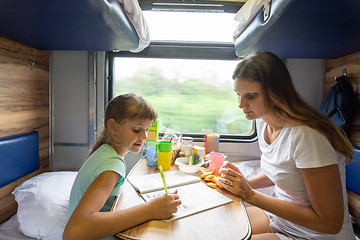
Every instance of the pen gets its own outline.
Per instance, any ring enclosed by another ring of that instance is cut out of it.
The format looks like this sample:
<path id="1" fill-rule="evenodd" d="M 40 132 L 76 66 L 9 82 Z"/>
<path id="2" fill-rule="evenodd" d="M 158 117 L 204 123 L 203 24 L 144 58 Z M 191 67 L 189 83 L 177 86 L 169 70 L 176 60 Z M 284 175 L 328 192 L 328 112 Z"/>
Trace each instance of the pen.
<path id="1" fill-rule="evenodd" d="M 161 177 L 163 182 L 165 192 L 166 196 L 168 194 L 168 190 L 166 184 L 164 172 L 162 166 L 159 167 Z"/>

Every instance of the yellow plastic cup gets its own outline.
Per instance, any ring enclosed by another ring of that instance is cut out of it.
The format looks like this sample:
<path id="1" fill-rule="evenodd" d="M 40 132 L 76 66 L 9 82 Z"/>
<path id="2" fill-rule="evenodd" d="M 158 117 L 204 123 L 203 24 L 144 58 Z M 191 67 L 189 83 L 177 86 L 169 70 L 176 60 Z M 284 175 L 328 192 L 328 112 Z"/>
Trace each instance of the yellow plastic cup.
<path id="1" fill-rule="evenodd" d="M 164 170 L 169 170 L 171 166 L 172 157 L 172 153 L 171 151 L 169 152 L 158 152 L 157 165 L 158 169 L 161 165 L 163 169 Z"/>

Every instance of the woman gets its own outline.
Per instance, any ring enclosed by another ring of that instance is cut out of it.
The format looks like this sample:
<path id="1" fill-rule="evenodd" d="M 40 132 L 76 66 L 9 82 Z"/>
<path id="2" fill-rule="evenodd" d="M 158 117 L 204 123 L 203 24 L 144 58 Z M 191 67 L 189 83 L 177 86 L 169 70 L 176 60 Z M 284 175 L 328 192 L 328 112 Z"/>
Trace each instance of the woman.
<path id="1" fill-rule="evenodd" d="M 105 114 L 105 127 L 100 137 L 95 144 L 88 158 L 79 171 L 72 188 L 70 197 L 68 213 L 69 220 L 65 228 L 63 235 L 63 240 L 72 239 L 102 239 L 113 235 L 121 231 L 152 219 L 166 219 L 171 217 L 173 213 L 177 212 L 177 208 L 181 203 L 176 192 L 168 195 L 162 195 L 150 201 L 131 208 L 117 211 L 109 211 L 124 182 L 126 170 L 124 158 L 128 152 L 139 153 L 142 146 L 147 138 L 147 131 L 151 125 L 157 118 L 157 112 L 150 104 L 141 97 L 131 94 L 124 94 L 118 96 L 109 102 Z"/>
<path id="2" fill-rule="evenodd" d="M 284 63 L 274 54 L 267 52 L 256 52 L 240 62 L 233 73 L 234 89 L 238 96 L 239 106 L 245 114 L 248 120 L 256 120 L 258 139 L 261 152 L 261 163 L 262 173 L 247 180 L 233 164 L 227 162 L 221 169 L 220 186 L 237 195 L 252 206 L 247 208 L 252 228 L 253 235 L 252 239 L 339 239 L 343 240 L 354 239 L 353 231 L 347 206 L 347 196 L 345 182 L 345 170 L 346 158 L 351 161 L 353 157 L 353 147 L 345 135 L 328 119 L 302 100 L 294 87 L 289 73 Z M 253 189 L 266 187 L 275 185 L 273 197 L 265 195 Z"/>

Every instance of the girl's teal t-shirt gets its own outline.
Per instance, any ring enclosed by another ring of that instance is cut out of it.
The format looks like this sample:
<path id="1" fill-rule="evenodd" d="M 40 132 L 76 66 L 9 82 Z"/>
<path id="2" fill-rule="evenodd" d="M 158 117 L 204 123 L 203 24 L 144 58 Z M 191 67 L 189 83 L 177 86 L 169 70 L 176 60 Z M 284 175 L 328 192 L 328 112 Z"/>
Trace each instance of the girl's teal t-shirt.
<path id="1" fill-rule="evenodd" d="M 126 174 L 126 167 L 125 162 L 122 156 L 118 155 L 116 151 L 108 144 L 104 144 L 96 150 L 93 154 L 91 154 L 80 169 L 75 180 L 71 191 L 69 203 L 68 214 L 68 220 L 79 202 L 81 198 L 89 186 L 98 175 L 105 171 L 114 171 L 120 175 L 120 179 L 119 179 L 101 210 L 103 212 L 110 211 L 115 199 L 120 193 L 121 187 L 124 182 Z"/>

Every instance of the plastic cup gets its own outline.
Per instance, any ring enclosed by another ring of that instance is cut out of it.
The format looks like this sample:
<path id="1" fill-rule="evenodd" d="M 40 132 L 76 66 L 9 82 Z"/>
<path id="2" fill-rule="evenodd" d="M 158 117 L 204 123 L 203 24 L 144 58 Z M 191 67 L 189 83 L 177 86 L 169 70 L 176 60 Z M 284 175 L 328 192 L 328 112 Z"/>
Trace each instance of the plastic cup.
<path id="1" fill-rule="evenodd" d="M 172 142 L 168 141 L 161 141 L 157 143 L 156 147 L 157 157 L 157 163 L 158 169 L 161 165 L 163 169 L 164 170 L 169 170 L 171 166 L 172 160 Z"/>
<path id="2" fill-rule="evenodd" d="M 156 151 L 159 152 L 171 152 L 172 150 L 172 142 L 166 141 L 161 141 L 157 143 L 156 147 Z"/>
<path id="3" fill-rule="evenodd" d="M 209 164 L 209 171 L 213 171 L 211 170 L 215 169 L 214 174 L 217 175 L 221 166 L 224 164 L 224 160 L 225 156 L 224 154 L 215 152 L 211 152 L 209 155 L 209 160 L 211 160 Z"/>
<path id="4" fill-rule="evenodd" d="M 146 153 L 147 165 L 150 166 L 157 166 L 157 156 L 156 147 L 147 147 L 146 149 Z"/>
<path id="5" fill-rule="evenodd" d="M 158 156 L 157 163 L 158 169 L 161 165 L 163 169 L 164 170 L 169 170 L 171 166 L 172 158 L 172 152 L 158 152 Z"/>

